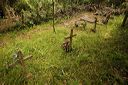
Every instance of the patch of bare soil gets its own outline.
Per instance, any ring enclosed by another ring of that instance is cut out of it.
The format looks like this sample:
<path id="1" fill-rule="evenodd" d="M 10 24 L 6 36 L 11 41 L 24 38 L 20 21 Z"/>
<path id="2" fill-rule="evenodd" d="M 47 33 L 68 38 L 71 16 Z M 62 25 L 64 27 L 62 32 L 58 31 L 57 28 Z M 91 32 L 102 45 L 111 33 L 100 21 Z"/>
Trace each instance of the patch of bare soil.
<path id="1" fill-rule="evenodd" d="M 88 12 L 82 12 L 84 13 L 74 15 L 73 17 L 67 20 L 65 20 L 62 24 L 62 25 L 67 26 L 73 26 L 75 22 L 80 20 L 81 19 L 86 19 L 88 21 L 93 22 L 95 17 L 97 17 L 99 25 L 100 23 L 101 25 L 101 21 L 103 17 L 94 15 L 94 13 Z"/>

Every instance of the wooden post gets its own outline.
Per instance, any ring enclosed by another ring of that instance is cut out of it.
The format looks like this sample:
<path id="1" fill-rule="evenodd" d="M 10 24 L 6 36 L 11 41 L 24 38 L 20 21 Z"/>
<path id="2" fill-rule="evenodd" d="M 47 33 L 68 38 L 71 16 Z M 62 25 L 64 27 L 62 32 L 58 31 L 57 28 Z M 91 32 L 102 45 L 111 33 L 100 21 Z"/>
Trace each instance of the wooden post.
<path id="1" fill-rule="evenodd" d="M 125 25 L 126 19 L 127 21 L 128 16 L 125 15 L 124 19 L 123 20 L 122 27 L 126 26 Z"/>
<path id="2" fill-rule="evenodd" d="M 95 16 L 95 21 L 94 30 L 96 31 L 97 19 Z"/>
<path id="3" fill-rule="evenodd" d="M 70 0 L 71 6 L 71 10 L 73 14 L 73 4 L 72 0 Z"/>
<path id="4" fill-rule="evenodd" d="M 53 6 L 53 32 L 56 33 L 55 28 L 55 13 L 54 15 L 55 11 L 55 4 L 54 0 L 52 0 Z"/>
<path id="5" fill-rule="evenodd" d="M 21 20 L 23 27 L 24 25 L 24 18 L 23 9 L 21 12 Z"/>
<path id="6" fill-rule="evenodd" d="M 124 27 L 126 22 L 128 18 L 128 7 L 125 12 L 125 17 L 124 18 L 121 26 Z"/>
<path id="7" fill-rule="evenodd" d="M 94 27 L 94 28 L 90 30 L 95 33 L 96 31 L 97 19 L 95 16 Z"/>
<path id="8" fill-rule="evenodd" d="M 71 29 L 70 36 L 70 50 L 72 50 L 72 43 L 73 33 L 73 29 Z"/>

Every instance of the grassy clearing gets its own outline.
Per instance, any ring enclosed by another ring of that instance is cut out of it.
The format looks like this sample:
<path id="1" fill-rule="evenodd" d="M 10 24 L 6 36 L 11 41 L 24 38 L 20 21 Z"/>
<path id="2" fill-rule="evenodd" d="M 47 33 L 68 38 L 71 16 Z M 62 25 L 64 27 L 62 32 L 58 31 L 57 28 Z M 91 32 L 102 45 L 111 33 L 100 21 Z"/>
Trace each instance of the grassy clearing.
<path id="1" fill-rule="evenodd" d="M 122 16 L 118 17 L 115 17 L 115 19 L 110 21 L 107 27 L 103 25 L 98 25 L 97 28 L 97 33 L 91 33 L 90 30 L 93 26 L 94 25 L 88 24 L 85 31 L 76 29 L 75 32 L 77 35 L 73 40 L 73 46 L 74 50 L 70 53 L 66 53 L 62 50 L 60 45 L 62 44 L 64 37 L 68 35 L 70 30 L 64 27 L 60 27 L 60 26 L 56 28 L 57 32 L 55 35 L 52 30 L 48 30 L 51 29 L 50 24 L 48 24 L 37 26 L 28 30 L 23 30 L 19 32 L 11 32 L 7 34 L 1 34 L 0 37 L 1 43 L 5 43 L 0 47 L 0 84 L 11 85 L 21 85 L 25 84 L 32 85 L 46 85 L 44 84 L 53 85 L 62 85 L 66 83 L 68 84 L 66 85 L 81 85 L 79 84 L 88 85 L 92 84 L 96 85 L 111 84 L 119 85 L 123 84 L 127 84 L 128 82 L 127 77 L 128 79 L 128 43 L 127 45 L 128 37 L 128 30 L 120 28 L 119 26 L 122 20 Z M 31 72 L 34 76 L 32 78 L 28 80 L 21 76 L 20 77 L 21 73 L 20 65 L 13 69 L 10 69 L 8 73 L 6 73 L 6 70 L 4 66 L 5 62 L 12 62 L 12 56 L 14 52 L 15 52 L 17 48 L 22 50 L 25 55 L 29 55 L 30 54 L 34 56 L 32 59 L 26 62 L 26 68 L 27 72 Z"/>

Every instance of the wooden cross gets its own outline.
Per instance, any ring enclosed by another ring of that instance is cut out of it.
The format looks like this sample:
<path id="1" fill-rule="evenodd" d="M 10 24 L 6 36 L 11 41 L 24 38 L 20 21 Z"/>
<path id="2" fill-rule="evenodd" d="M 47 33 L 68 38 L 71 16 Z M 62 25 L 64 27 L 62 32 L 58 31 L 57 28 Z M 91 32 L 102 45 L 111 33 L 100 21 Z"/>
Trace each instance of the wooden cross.
<path id="1" fill-rule="evenodd" d="M 25 61 L 32 58 L 32 55 L 28 56 L 29 57 L 24 57 L 23 53 L 20 51 L 18 51 L 14 57 L 14 62 L 8 65 L 7 68 L 11 68 L 17 65 L 18 64 L 20 64 L 22 68 L 22 75 L 26 77 L 28 79 L 32 77 L 32 74 L 31 73 L 27 73 L 26 69 L 25 68 Z"/>
<path id="2" fill-rule="evenodd" d="M 69 39 L 69 44 L 70 42 L 69 46 L 70 44 L 70 50 L 72 50 L 72 41 L 74 36 L 76 36 L 76 34 L 73 34 L 73 29 L 71 29 L 70 36 L 66 37 L 65 38 L 65 39 Z"/>
<path id="3" fill-rule="evenodd" d="M 53 15 L 52 13 L 53 19 L 53 29 L 54 33 L 56 33 L 55 26 L 55 4 L 54 0 L 52 0 L 53 6 Z"/>
<path id="4" fill-rule="evenodd" d="M 11 68 L 17 65 L 18 64 L 20 64 L 24 69 L 25 65 L 25 61 L 32 58 L 32 55 L 28 56 L 29 57 L 24 57 L 23 53 L 20 51 L 18 51 L 14 57 L 15 57 L 15 58 L 14 62 L 8 65 L 8 68 Z"/>

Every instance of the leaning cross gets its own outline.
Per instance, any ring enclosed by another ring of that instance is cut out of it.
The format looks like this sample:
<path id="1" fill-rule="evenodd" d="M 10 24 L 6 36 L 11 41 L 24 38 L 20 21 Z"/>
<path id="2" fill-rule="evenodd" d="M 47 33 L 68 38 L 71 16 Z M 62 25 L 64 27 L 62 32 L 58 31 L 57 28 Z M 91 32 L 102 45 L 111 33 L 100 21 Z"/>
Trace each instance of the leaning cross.
<path id="1" fill-rule="evenodd" d="M 74 36 L 76 36 L 76 34 L 73 34 L 73 29 L 71 29 L 70 36 L 69 37 L 65 37 L 65 39 L 69 39 L 70 41 L 69 40 L 70 44 L 70 50 L 72 50 L 72 41 Z"/>
<path id="2" fill-rule="evenodd" d="M 20 51 L 18 51 L 14 57 L 14 62 L 8 65 L 7 68 L 12 68 L 18 64 L 20 64 L 22 68 L 22 72 L 23 70 L 22 75 L 23 75 L 27 78 L 31 78 L 32 76 L 32 74 L 31 73 L 27 73 L 25 67 L 25 61 L 32 58 L 32 55 L 28 56 L 29 57 L 24 57 L 23 53 Z"/>
<path id="3" fill-rule="evenodd" d="M 8 65 L 8 69 L 9 68 L 16 66 L 18 64 L 20 64 L 24 69 L 25 65 L 25 61 L 32 58 L 32 56 L 31 55 L 27 57 L 24 57 L 23 53 L 20 51 L 18 51 L 15 56 L 15 61 L 11 64 Z"/>

